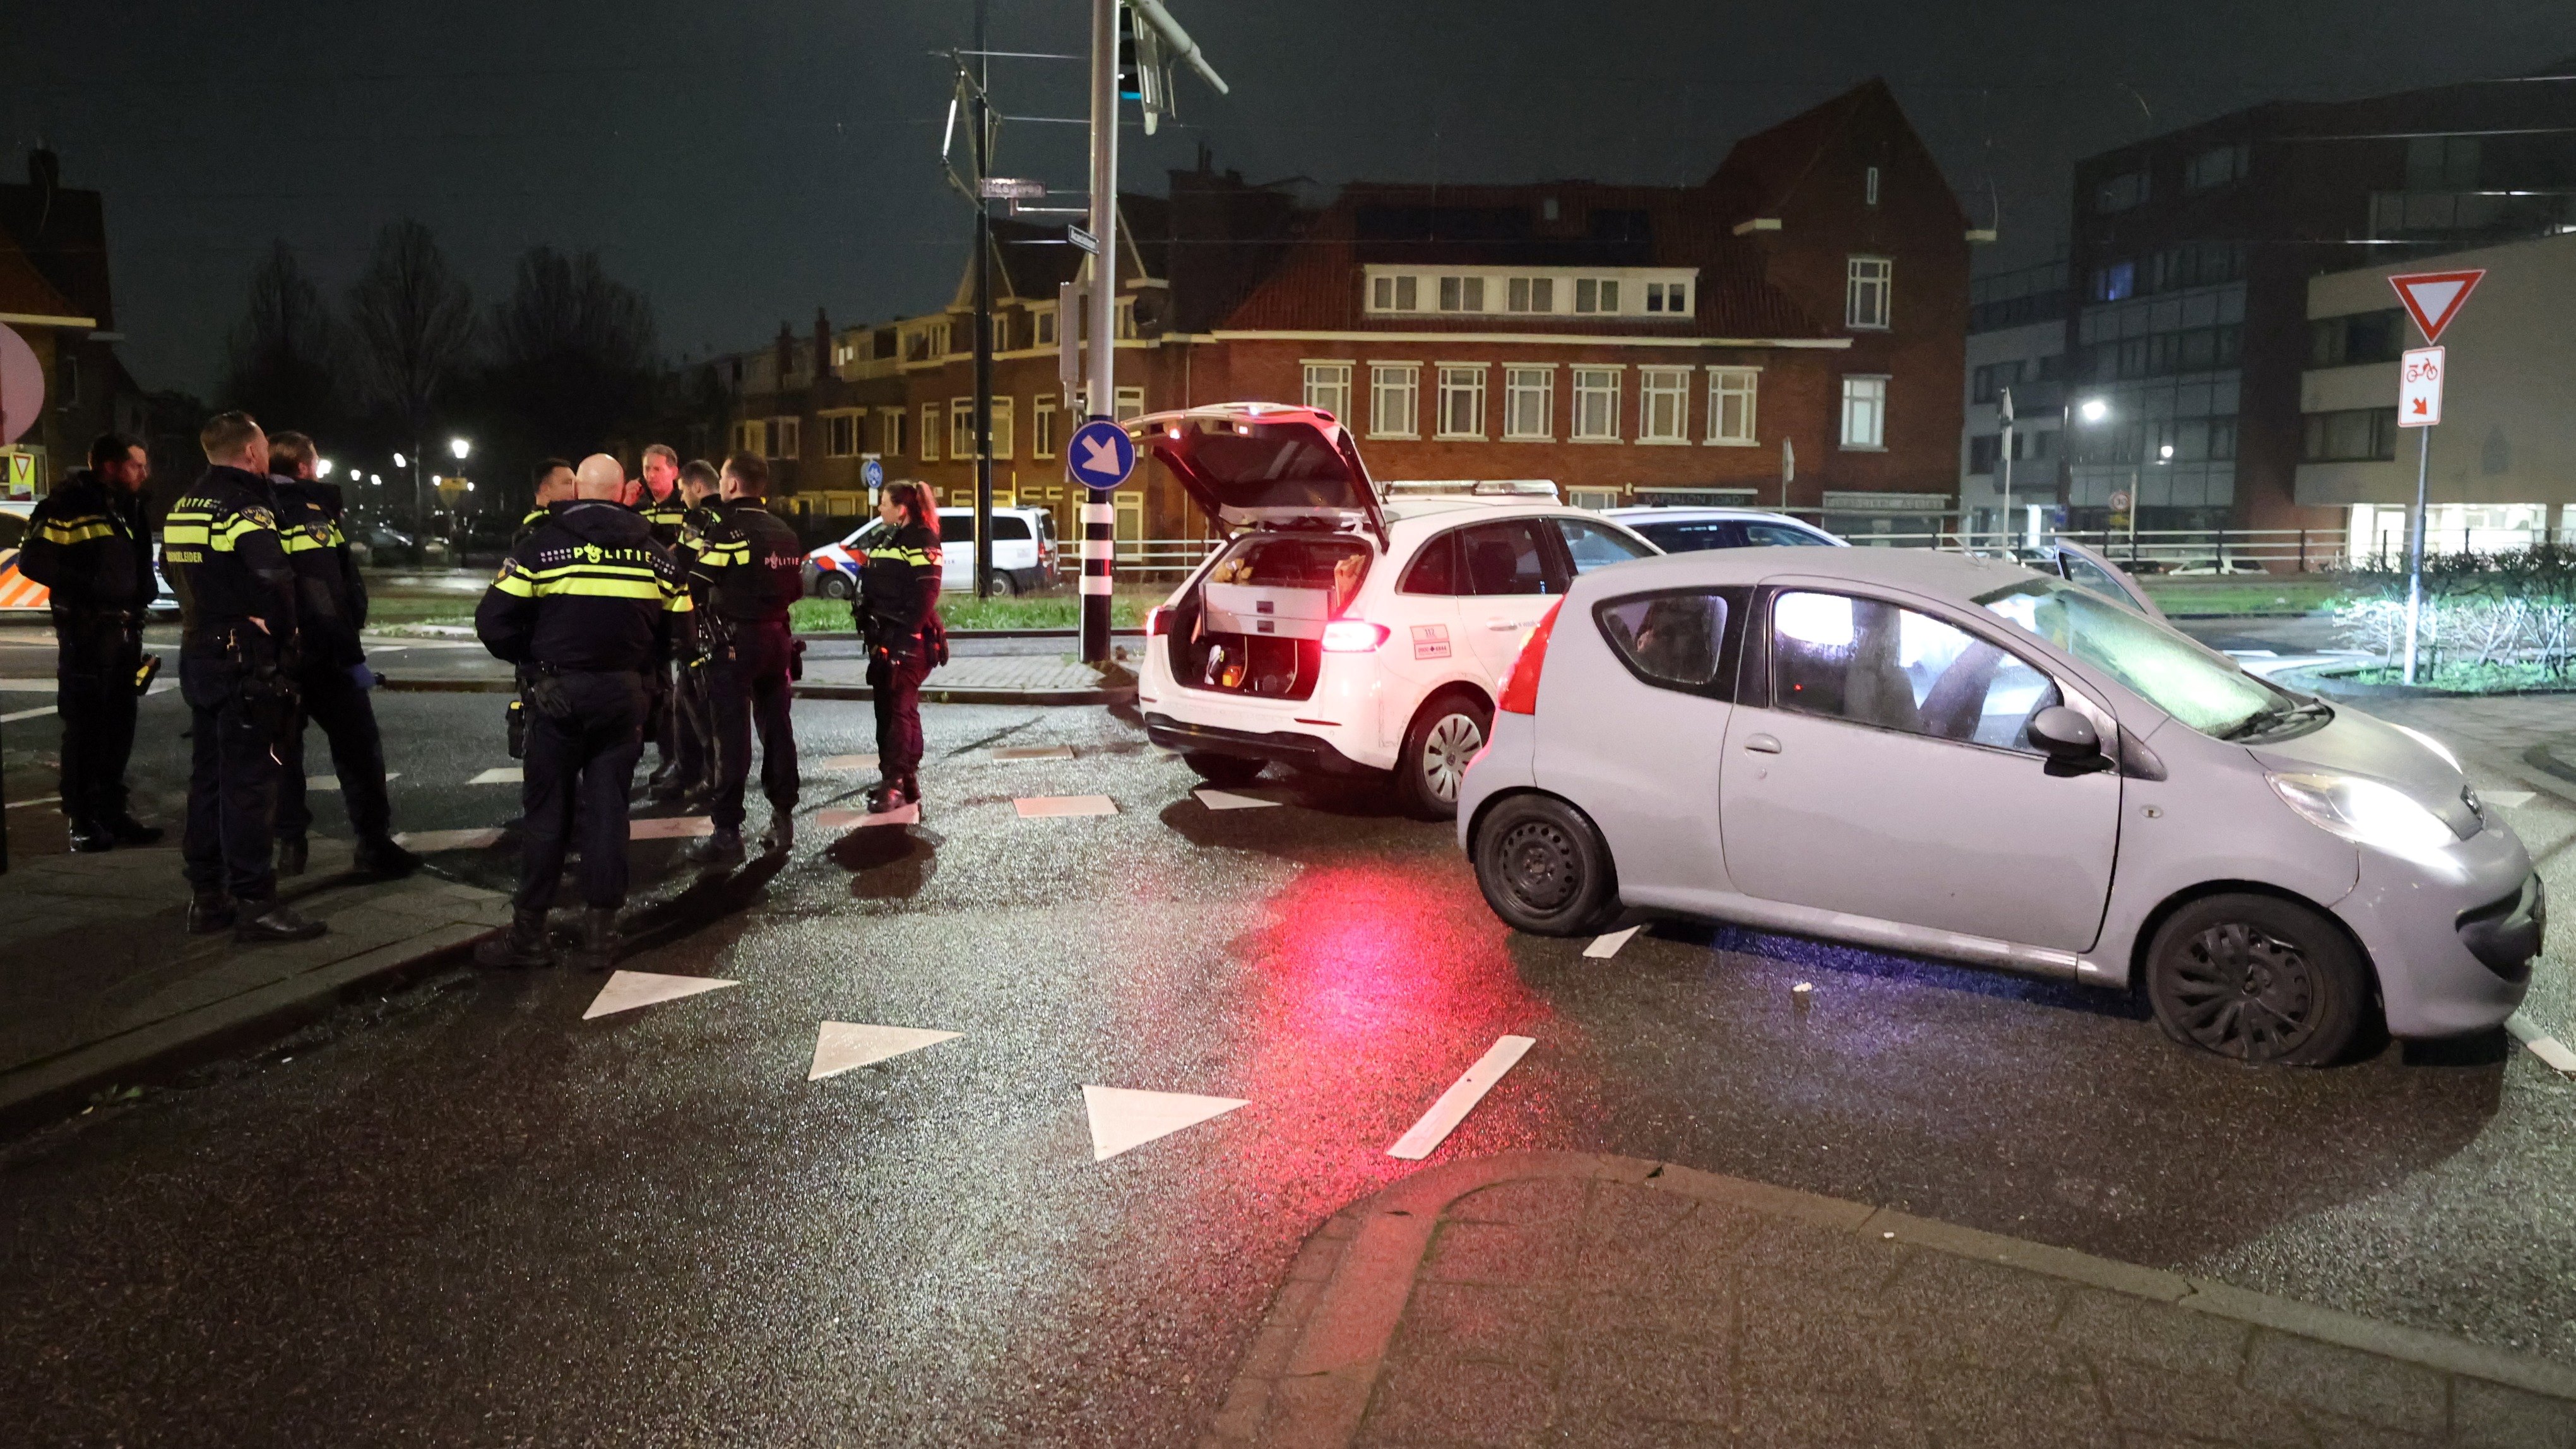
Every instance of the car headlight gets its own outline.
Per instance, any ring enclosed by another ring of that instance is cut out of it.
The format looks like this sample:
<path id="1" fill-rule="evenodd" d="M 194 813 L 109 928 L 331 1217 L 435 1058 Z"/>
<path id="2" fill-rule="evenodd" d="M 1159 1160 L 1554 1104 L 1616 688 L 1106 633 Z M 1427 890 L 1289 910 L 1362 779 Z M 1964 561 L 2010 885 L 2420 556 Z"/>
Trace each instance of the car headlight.
<path id="1" fill-rule="evenodd" d="M 2357 776 L 2323 772 L 2267 773 L 2272 788 L 2291 808 L 2314 825 L 2355 842 L 2406 856 L 2438 851 L 2455 843 L 2458 837 L 2441 817 L 2406 793 L 2379 781 Z"/>
<path id="2" fill-rule="evenodd" d="M 2464 767 L 2456 754 L 2436 738 L 2420 730 L 2399 724 L 2395 728 L 2427 747 L 2454 769 L 2465 773 Z"/>

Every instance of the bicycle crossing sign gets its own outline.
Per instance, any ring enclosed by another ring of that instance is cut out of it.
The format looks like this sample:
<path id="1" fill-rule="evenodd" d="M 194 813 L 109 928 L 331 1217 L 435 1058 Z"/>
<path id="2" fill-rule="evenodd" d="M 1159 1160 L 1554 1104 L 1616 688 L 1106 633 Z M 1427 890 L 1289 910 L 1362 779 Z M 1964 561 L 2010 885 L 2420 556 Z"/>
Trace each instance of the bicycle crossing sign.
<path id="1" fill-rule="evenodd" d="M 2427 427 L 2439 424 L 2442 413 L 2443 377 L 2446 370 L 2446 348 L 2435 346 L 2406 351 L 2401 359 L 2400 398 L 2397 421 L 2400 427 Z"/>

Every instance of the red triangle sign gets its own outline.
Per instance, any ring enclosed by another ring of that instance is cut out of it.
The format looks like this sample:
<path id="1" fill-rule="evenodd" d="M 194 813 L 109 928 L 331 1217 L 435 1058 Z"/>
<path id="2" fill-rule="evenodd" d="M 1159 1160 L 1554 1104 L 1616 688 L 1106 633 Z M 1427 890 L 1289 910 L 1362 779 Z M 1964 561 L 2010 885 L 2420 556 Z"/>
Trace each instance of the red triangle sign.
<path id="1" fill-rule="evenodd" d="M 2429 345 L 2438 342 L 2443 331 L 2456 316 L 2470 293 L 2486 274 L 2484 268 L 2462 271 L 2393 275 L 2389 279 Z"/>

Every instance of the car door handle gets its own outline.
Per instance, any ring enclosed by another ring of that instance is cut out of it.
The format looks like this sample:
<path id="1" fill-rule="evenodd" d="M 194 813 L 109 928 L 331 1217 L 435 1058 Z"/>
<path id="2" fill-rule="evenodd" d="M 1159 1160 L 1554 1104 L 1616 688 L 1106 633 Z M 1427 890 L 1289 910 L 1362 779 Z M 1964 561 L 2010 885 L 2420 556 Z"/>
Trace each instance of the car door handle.
<path id="1" fill-rule="evenodd" d="M 1744 748 L 1749 752 L 1769 754 L 1780 754 L 1782 748 L 1780 742 L 1774 737 L 1767 734 L 1756 734 L 1747 738 Z"/>
<path id="2" fill-rule="evenodd" d="M 1490 630 L 1499 631 L 1507 631 L 1524 627 L 1520 622 L 1513 620 L 1496 620 L 1488 622 L 1486 627 Z"/>

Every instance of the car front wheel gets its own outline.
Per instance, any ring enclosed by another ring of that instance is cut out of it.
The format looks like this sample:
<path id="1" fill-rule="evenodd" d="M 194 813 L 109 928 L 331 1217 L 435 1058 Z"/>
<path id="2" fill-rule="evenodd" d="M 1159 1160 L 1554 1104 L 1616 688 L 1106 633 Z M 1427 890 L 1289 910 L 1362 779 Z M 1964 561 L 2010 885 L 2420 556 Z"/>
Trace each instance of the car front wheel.
<path id="1" fill-rule="evenodd" d="M 1612 856 L 1596 829 L 1580 811 L 1553 796 L 1525 794 L 1508 797 L 1495 805 L 1476 833 L 1474 864 L 1479 887 L 1493 912 L 1516 931 L 1552 936 L 1590 934 L 1615 917 L 1620 909 Z"/>
<path id="2" fill-rule="evenodd" d="M 1454 818 L 1466 768 L 1484 746 L 1491 726 L 1491 713 L 1481 700 L 1462 694 L 1449 694 L 1427 705 L 1408 728 L 1396 768 L 1396 788 L 1404 809 L 1420 818 L 1437 820 Z"/>
<path id="3" fill-rule="evenodd" d="M 2147 994 L 2160 1027 L 2178 1043 L 2248 1063 L 2314 1066 L 2333 1064 L 2351 1048 L 2371 1009 L 2367 973 L 2353 944 L 2320 912 L 2295 902 L 2257 894 L 2224 894 L 2189 903 L 2167 920 L 2153 938 L 2146 965 Z"/>

